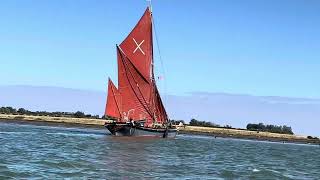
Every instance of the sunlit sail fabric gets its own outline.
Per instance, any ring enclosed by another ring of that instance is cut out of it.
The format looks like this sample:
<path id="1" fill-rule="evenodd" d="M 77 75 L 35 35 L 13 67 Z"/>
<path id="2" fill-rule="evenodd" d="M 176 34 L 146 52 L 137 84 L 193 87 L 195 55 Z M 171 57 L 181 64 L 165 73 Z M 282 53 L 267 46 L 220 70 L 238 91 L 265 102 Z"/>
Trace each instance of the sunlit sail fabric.
<path id="1" fill-rule="evenodd" d="M 154 99 L 155 104 L 154 105 L 155 109 L 155 113 L 156 119 L 158 123 L 165 123 L 169 120 L 168 119 L 167 113 L 165 109 L 162 101 L 158 90 L 156 86 L 154 86 L 155 88 L 154 98 L 155 100 Z"/>
<path id="2" fill-rule="evenodd" d="M 130 34 L 117 48 L 118 74 L 118 90 L 113 84 L 109 82 L 107 107 L 106 110 L 106 114 L 110 115 L 112 114 L 116 117 L 121 117 L 116 120 L 119 122 L 127 122 L 133 120 L 146 120 L 145 127 L 151 127 L 155 124 L 165 124 L 168 120 L 167 114 L 162 102 L 161 98 L 155 83 L 153 71 L 153 67 L 151 64 L 153 60 L 152 29 L 152 15 L 148 7 L 144 14 Z M 113 91 L 110 95 L 109 91 Z M 111 98 L 110 103 L 109 98 Z"/>
<path id="3" fill-rule="evenodd" d="M 132 119 L 141 120 L 146 119 L 150 119 L 151 115 L 149 107 L 150 94 L 151 92 L 150 88 L 150 84 L 146 81 L 129 60 L 122 52 L 118 47 L 117 53 L 118 55 L 118 75 L 119 91 L 122 97 L 122 110 L 123 116 L 125 121 Z"/>
<path id="4" fill-rule="evenodd" d="M 108 90 L 107 101 L 105 111 L 105 115 L 107 116 L 114 117 L 120 119 L 121 119 L 120 101 L 121 99 L 120 93 L 113 83 L 109 77 L 108 82 Z"/>
<path id="5" fill-rule="evenodd" d="M 152 15 L 148 7 L 145 12 L 135 27 L 122 43 L 120 44 L 120 48 L 122 49 L 124 53 L 132 63 L 144 77 L 148 80 L 150 80 L 150 74 L 152 58 Z"/>

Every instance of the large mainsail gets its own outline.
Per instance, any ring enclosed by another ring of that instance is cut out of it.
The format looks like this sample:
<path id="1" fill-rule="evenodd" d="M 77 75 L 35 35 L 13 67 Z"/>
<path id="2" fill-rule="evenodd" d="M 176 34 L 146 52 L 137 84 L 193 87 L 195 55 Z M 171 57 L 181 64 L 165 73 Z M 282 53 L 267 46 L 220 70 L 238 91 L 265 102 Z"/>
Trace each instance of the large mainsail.
<path id="1" fill-rule="evenodd" d="M 149 105 L 151 90 L 150 84 L 139 72 L 133 65 L 123 52 L 117 47 L 118 59 L 118 77 L 119 91 L 123 99 L 122 104 L 122 110 L 124 118 L 123 121 L 127 121 L 131 119 L 149 119 L 153 115 L 150 111 Z"/>
<path id="2" fill-rule="evenodd" d="M 115 100 L 110 102 L 116 102 L 119 111 L 118 115 L 114 110 L 116 108 L 106 106 L 106 115 L 117 117 L 119 122 L 126 122 L 132 120 L 146 120 L 145 126 L 149 127 L 156 123 L 160 123 L 163 124 L 167 122 L 168 118 L 155 82 L 153 70 L 153 59 L 152 26 L 152 13 L 148 7 L 145 12 L 135 27 L 127 37 L 117 48 L 118 70 L 118 87 L 117 91 L 121 97 L 114 96 L 114 93 L 108 93 L 108 103 L 110 98 Z M 112 88 L 108 88 L 108 90 L 114 91 L 113 84 L 109 83 Z"/>

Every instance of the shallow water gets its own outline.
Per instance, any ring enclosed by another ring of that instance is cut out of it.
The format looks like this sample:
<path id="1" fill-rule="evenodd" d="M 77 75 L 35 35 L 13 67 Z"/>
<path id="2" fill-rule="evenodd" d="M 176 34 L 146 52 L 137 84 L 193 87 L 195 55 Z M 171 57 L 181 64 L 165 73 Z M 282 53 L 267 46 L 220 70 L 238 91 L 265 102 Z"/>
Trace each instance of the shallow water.
<path id="1" fill-rule="evenodd" d="M 51 179 L 55 178 L 94 179 L 136 179 L 142 177 L 146 179 L 271 179 L 320 179 L 320 147 L 313 145 L 299 145 L 218 138 L 199 136 L 190 136 L 180 135 L 175 139 L 127 138 L 113 137 L 107 134 L 107 130 L 81 127 L 76 128 L 17 124 L 0 122 L 0 179 L 9 178 L 30 178 Z"/>

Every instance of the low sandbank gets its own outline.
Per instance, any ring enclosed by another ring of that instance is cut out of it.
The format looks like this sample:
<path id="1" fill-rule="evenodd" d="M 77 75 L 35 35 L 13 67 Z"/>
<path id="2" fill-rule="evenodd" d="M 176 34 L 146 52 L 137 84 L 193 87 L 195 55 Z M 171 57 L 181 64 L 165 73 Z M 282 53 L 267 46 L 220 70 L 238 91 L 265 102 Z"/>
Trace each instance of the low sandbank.
<path id="1" fill-rule="evenodd" d="M 99 119 L 80 118 L 62 117 L 40 116 L 19 115 L 12 115 L 4 114 L 0 114 L 0 122 L 1 120 L 4 121 L 15 122 L 20 121 L 18 122 L 23 122 L 38 123 L 36 122 L 43 123 L 56 123 L 72 125 L 90 126 L 99 127 L 103 127 L 103 126 L 106 121 L 107 120 Z"/>
<path id="2" fill-rule="evenodd" d="M 257 131 L 253 131 L 238 129 L 217 128 L 209 127 L 185 126 L 183 127 L 179 127 L 179 134 L 185 134 L 204 135 L 218 137 L 240 138 L 243 139 L 250 139 L 266 141 L 274 141 L 286 143 L 286 142 L 295 143 L 302 143 L 319 144 L 320 146 L 320 140 L 318 139 L 308 139 L 307 136 L 296 135 L 284 134 Z"/>
<path id="3" fill-rule="evenodd" d="M 243 130 L 236 129 L 218 128 L 209 127 L 187 126 L 179 127 L 179 134 L 205 135 L 216 137 L 233 138 L 250 139 L 268 141 L 288 142 L 293 143 L 301 143 L 320 144 L 320 139 L 309 139 L 305 136 L 294 135 L 263 132 Z M 57 123 L 69 125 L 79 126 L 84 126 L 101 127 L 105 124 L 106 120 L 100 119 L 79 118 L 63 117 L 38 116 L 16 115 L 0 114 L 0 121 L 16 122 L 33 123 Z"/>

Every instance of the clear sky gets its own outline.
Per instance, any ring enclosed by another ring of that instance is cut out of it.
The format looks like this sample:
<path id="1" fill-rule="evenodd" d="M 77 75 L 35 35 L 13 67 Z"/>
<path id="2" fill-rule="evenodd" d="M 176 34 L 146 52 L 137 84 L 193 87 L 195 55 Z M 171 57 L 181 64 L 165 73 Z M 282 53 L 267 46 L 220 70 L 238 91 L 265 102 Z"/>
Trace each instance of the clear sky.
<path id="1" fill-rule="evenodd" d="M 153 11 L 160 48 L 165 70 L 161 70 L 159 74 L 165 71 L 165 92 L 169 94 L 180 95 L 190 92 L 219 92 L 247 94 L 262 96 L 282 96 L 320 98 L 320 1 L 313 0 L 162 0 L 153 0 Z M 89 89 L 102 91 L 106 90 L 108 75 L 116 82 L 117 74 L 115 44 L 120 43 L 132 29 L 144 11 L 147 4 L 145 0 L 37 0 L 0 0 L 0 85 L 18 85 L 55 86 L 80 89 Z M 157 67 L 161 67 L 158 54 L 156 54 Z"/>

